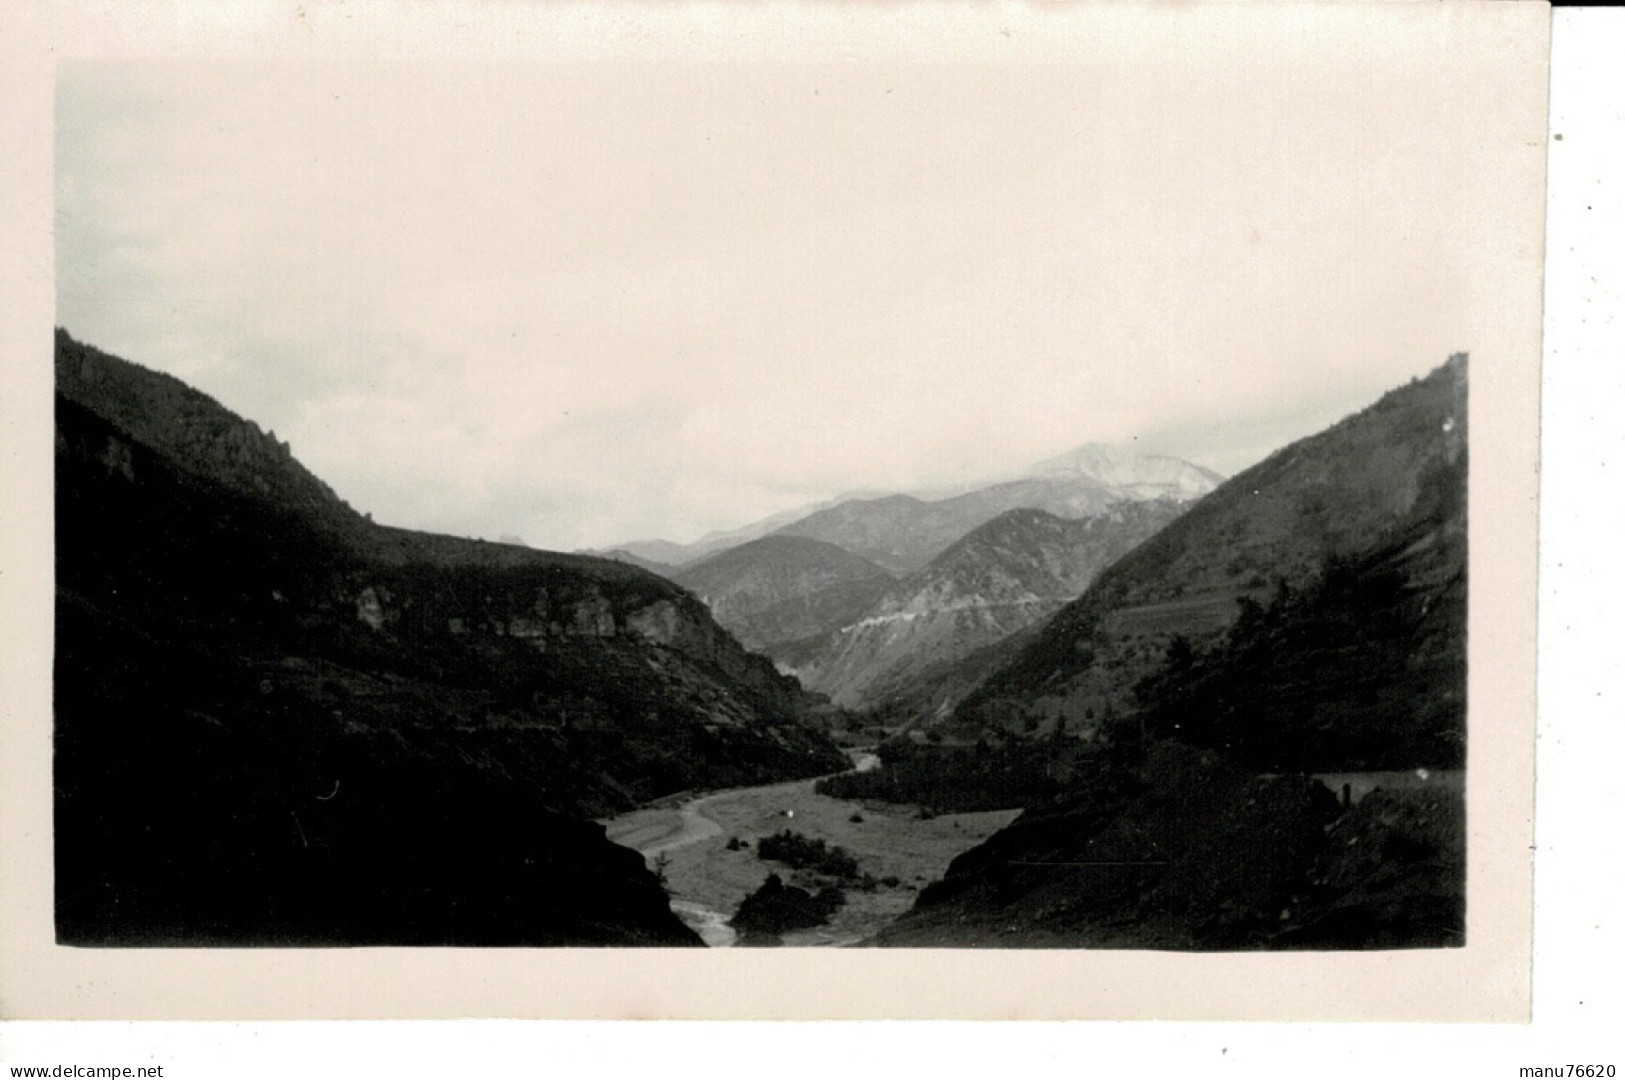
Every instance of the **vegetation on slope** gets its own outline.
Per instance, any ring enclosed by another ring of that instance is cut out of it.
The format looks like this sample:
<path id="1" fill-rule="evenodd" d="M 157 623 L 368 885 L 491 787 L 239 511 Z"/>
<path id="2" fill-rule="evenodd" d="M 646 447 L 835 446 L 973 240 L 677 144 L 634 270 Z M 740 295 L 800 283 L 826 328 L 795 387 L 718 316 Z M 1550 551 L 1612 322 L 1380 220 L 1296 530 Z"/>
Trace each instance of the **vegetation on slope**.
<path id="1" fill-rule="evenodd" d="M 705 600 L 714 617 L 745 645 L 776 657 L 780 645 L 823 634 L 855 620 L 894 583 L 892 575 L 872 562 L 829 543 L 795 536 L 769 536 L 720 552 L 673 575 L 673 579 Z"/>
<path id="2" fill-rule="evenodd" d="M 1048 743 L 1070 749 L 1079 767 L 1058 788 L 1039 785 L 1015 824 L 968 852 L 882 938 L 882 944 L 1047 945 L 1196 949 L 1459 946 L 1464 940 L 1465 812 L 1455 775 L 1465 758 L 1466 466 L 1466 367 L 1462 356 L 1325 432 L 1289 447 L 1225 485 L 1105 573 L 964 701 L 951 728 L 1021 738 L 1038 720 Z M 1342 806 L 1310 773 L 1400 771 L 1425 783 L 1384 786 L 1355 806 Z M 1095 749 L 1087 754 L 1052 733 L 1069 728 Z M 968 769 L 952 781 L 975 783 Z"/>
<path id="3" fill-rule="evenodd" d="M 1297 592 L 1311 587 L 1339 562 L 1361 567 L 1386 554 L 1405 594 L 1397 610 L 1451 602 L 1465 574 L 1466 357 L 1458 356 L 1426 378 L 1386 395 L 1375 405 L 1322 433 L 1287 447 L 1225 484 L 1099 576 L 1083 595 L 1060 611 L 1006 666 L 990 675 L 956 710 L 960 720 L 1019 730 L 1028 715 L 1077 722 L 1134 712 L 1143 702 L 1134 689 L 1166 667 L 1171 645 L 1180 636 L 1199 652 L 1222 640 L 1246 606 L 1244 600 L 1266 605 L 1282 586 Z M 1463 648 L 1462 628 L 1430 615 L 1418 644 L 1441 655 L 1420 661 L 1428 669 L 1445 671 Z M 1396 672 L 1371 669 L 1369 682 L 1379 685 Z"/>
<path id="4" fill-rule="evenodd" d="M 1464 943 L 1465 823 L 1460 793 L 1446 790 L 1377 791 L 1346 811 L 1326 788 L 1305 775 L 1258 775 L 1214 753 L 1167 740 L 1107 752 L 1089 777 L 1056 804 L 1035 810 L 955 860 L 942 880 L 923 891 L 913 910 L 882 932 L 878 944 L 908 947 L 1075 947 L 1197 950 L 1437 947 Z"/>

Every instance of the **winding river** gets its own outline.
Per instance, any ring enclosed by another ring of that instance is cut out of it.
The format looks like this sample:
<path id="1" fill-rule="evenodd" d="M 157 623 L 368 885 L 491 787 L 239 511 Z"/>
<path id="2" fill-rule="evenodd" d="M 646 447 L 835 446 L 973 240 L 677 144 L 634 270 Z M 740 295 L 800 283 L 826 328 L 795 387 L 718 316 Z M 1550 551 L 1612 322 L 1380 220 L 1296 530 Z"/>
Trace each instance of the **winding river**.
<path id="1" fill-rule="evenodd" d="M 882 883 L 871 889 L 847 888 L 847 902 L 828 925 L 784 935 L 783 945 L 839 947 L 858 943 L 907 910 L 922 885 L 939 877 L 953 857 L 1013 819 L 1015 811 L 939 816 L 923 820 L 913 807 L 857 803 L 816 794 L 814 779 L 697 794 L 673 806 L 649 806 L 603 821 L 610 840 L 639 851 L 664 881 L 675 913 L 713 948 L 734 945 L 737 936 L 728 923 L 739 903 L 774 872 L 793 883 L 797 872 L 757 857 L 754 848 L 762 837 L 787 829 L 840 846 L 853 854 L 862 870 Z M 880 768 L 880 758 L 868 748 L 849 751 L 855 772 Z"/>

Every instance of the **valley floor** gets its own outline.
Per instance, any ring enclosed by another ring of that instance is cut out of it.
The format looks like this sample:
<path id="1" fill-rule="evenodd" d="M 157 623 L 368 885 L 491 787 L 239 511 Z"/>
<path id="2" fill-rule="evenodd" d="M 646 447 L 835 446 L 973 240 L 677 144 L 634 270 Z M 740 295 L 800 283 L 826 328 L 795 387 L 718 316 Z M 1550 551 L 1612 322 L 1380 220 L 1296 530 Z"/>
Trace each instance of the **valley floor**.
<path id="1" fill-rule="evenodd" d="M 734 944 L 735 934 L 726 924 L 743 900 L 775 872 L 788 884 L 816 888 L 816 881 L 777 862 L 760 859 L 755 851 L 761 838 L 786 829 L 844 848 L 855 857 L 861 871 L 882 882 L 897 879 L 894 885 L 881 884 L 870 892 L 846 886 L 846 902 L 826 925 L 783 935 L 786 946 L 846 946 L 868 939 L 911 906 L 920 889 L 943 874 L 952 859 L 1014 820 L 1019 810 L 943 815 L 922 820 L 917 808 L 836 799 L 816 794 L 813 779 L 696 796 L 674 807 L 647 807 L 604 821 L 610 840 L 642 852 L 652 867 L 663 871 L 673 910 L 713 946 Z M 749 845 L 730 851 L 730 839 Z"/>

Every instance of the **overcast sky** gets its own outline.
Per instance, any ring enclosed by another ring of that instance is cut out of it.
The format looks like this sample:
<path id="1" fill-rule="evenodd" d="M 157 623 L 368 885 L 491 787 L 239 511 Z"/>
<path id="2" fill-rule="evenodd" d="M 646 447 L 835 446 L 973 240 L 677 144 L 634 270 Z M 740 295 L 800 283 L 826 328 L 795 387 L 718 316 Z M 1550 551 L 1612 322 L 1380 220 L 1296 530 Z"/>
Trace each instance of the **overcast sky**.
<path id="1" fill-rule="evenodd" d="M 1197 26 L 1151 50 L 1101 33 L 1072 59 L 1026 57 L 1020 33 L 956 62 L 914 63 L 900 43 L 842 62 L 679 63 L 676 58 L 538 64 L 64 63 L 58 85 L 57 321 L 81 340 L 184 379 L 290 441 L 297 456 L 355 506 L 383 522 L 566 549 L 655 536 L 681 541 L 852 489 L 923 489 L 1006 475 L 1086 441 L 1116 442 L 1175 453 L 1228 474 L 1356 409 L 1474 343 L 1475 271 L 1499 206 L 1486 173 L 1510 136 L 1482 106 L 1497 85 L 1496 57 L 1467 35 L 1359 33 L 1338 25 L 1267 36 Z"/>

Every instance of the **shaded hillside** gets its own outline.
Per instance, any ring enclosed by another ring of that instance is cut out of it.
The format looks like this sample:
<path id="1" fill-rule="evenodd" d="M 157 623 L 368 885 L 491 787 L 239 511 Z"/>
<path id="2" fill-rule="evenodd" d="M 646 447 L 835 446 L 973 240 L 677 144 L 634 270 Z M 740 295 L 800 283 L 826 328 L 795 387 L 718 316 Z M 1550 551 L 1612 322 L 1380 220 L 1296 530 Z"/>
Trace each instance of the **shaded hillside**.
<path id="1" fill-rule="evenodd" d="M 157 634 L 68 594 L 58 602 L 55 870 L 57 940 L 74 945 L 694 945 L 697 939 L 670 913 L 664 893 L 636 853 L 609 844 L 599 826 L 558 811 L 561 793 L 541 753 L 564 749 L 513 730 L 479 742 L 431 725 L 443 700 L 431 693 L 304 660 L 248 665 L 227 646 Z"/>
<path id="2" fill-rule="evenodd" d="M 905 578 L 851 622 L 828 636 L 811 654 L 776 658 L 808 687 L 828 695 L 838 704 L 858 708 L 913 694 L 959 660 L 1045 618 L 1080 593 L 1099 572 L 1183 512 L 1185 503 L 1162 500 L 1120 503 L 1079 520 L 1064 519 L 1041 510 L 1010 510 L 959 539 L 925 568 Z"/>
<path id="3" fill-rule="evenodd" d="M 1267 607 L 1245 599 L 1233 629 L 1209 650 L 1199 653 L 1177 638 L 1171 646 L 1168 665 L 1136 687 L 1136 712 L 1120 721 L 1154 736 L 1171 737 L 1222 751 L 1231 760 L 1270 772 L 1321 772 L 1459 768 L 1465 763 L 1465 534 L 1457 533 L 1417 541 L 1447 549 L 1422 552 L 1402 544 L 1329 565 L 1323 577 L 1299 593 L 1283 588 Z"/>
<path id="4" fill-rule="evenodd" d="M 1065 947 L 1206 950 L 1410 948 L 1460 946 L 1465 940 L 1465 817 L 1461 792 L 1442 789 L 1378 790 L 1346 810 L 1326 788 L 1305 776 L 1257 776 L 1215 754 L 1164 741 L 1133 755 L 1104 754 L 1067 798 L 1025 813 L 1008 827 L 954 860 L 942 880 L 925 888 L 911 911 L 881 932 L 877 944 L 904 947 Z"/>
<path id="5" fill-rule="evenodd" d="M 859 616 L 894 583 L 891 575 L 877 565 L 831 544 L 799 537 L 771 535 L 716 554 L 675 574 L 673 579 L 699 596 L 719 622 L 748 647 L 773 654 L 776 645 L 827 633 Z"/>
<path id="6" fill-rule="evenodd" d="M 953 728 L 1008 740 L 1053 717 L 1081 738 L 1050 737 L 1053 758 L 1071 765 L 1061 784 L 1035 784 L 1022 819 L 963 856 L 882 939 L 893 945 L 1068 945 L 1174 949 L 1427 947 L 1463 944 L 1465 928 L 1465 805 L 1457 778 L 1465 758 L 1466 496 L 1466 358 L 1459 355 L 1437 371 L 1239 476 L 1107 571 L 962 704 Z M 1310 773 L 1403 775 L 1423 783 L 1384 786 L 1355 806 L 1341 806 Z"/>
<path id="7" fill-rule="evenodd" d="M 1009 664 L 1043 628 L 1041 620 L 988 645 L 949 660 L 930 663 L 921 667 L 904 685 L 891 691 L 870 713 L 889 730 L 907 726 L 912 730 L 930 727 L 964 740 L 973 740 L 988 732 L 979 724 L 957 726 L 952 723 L 953 710 L 991 674 Z"/>
<path id="8" fill-rule="evenodd" d="M 583 819 L 690 786 L 756 783 L 838 769 L 842 756 L 801 723 L 810 703 L 796 685 L 719 629 L 699 602 L 664 579 L 623 564 L 375 526 L 346 507 L 271 438 L 178 382 L 100 353 L 58 333 L 56 738 L 58 929 L 63 941 L 525 943 L 692 943 L 651 876 Z"/>
<path id="9" fill-rule="evenodd" d="M 836 798 L 916 805 L 927 815 L 1015 809 L 1048 805 L 1068 793 L 1081 765 L 1088 766 L 1095 756 L 1094 749 L 1072 740 L 981 739 L 973 743 L 951 742 L 935 731 L 923 735 L 909 734 L 889 739 L 876 749 L 884 766 L 862 772 L 853 771 L 819 779 L 815 791 Z"/>
<path id="10" fill-rule="evenodd" d="M 1220 487 L 1173 524 L 1105 571 L 1080 598 L 1060 611 L 1015 660 L 991 676 L 961 705 L 960 720 L 986 725 L 1020 727 L 1029 715 L 1098 727 L 1109 718 L 1136 714 L 1147 702 L 1136 690 L 1190 653 L 1205 653 L 1218 646 L 1249 605 L 1268 606 L 1282 590 L 1291 595 L 1319 585 L 1332 566 L 1383 568 L 1384 581 L 1358 602 L 1385 609 L 1395 621 L 1396 643 L 1411 634 L 1421 652 L 1409 655 L 1405 669 L 1431 672 L 1420 691 L 1450 699 L 1450 672 L 1462 670 L 1465 557 L 1466 359 L 1462 356 L 1320 434 L 1293 444 Z M 1317 683 L 1312 690 L 1328 709 L 1332 694 L 1360 697 L 1385 694 L 1403 671 L 1367 667 L 1362 679 L 1349 653 L 1356 681 L 1342 688 Z M 1458 696 L 1450 723 L 1461 724 Z"/>

